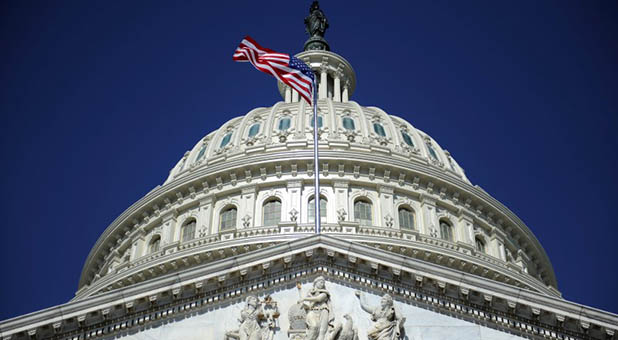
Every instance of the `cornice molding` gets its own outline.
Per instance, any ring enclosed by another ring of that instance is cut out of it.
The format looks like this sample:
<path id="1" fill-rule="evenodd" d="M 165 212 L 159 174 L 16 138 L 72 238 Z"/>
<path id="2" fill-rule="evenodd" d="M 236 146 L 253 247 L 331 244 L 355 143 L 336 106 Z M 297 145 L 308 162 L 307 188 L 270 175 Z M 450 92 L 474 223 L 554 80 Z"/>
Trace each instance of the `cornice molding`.
<path id="1" fill-rule="evenodd" d="M 439 201 L 450 202 L 461 209 L 471 209 L 471 202 L 464 201 L 461 207 L 463 197 L 473 197 L 481 203 L 494 210 L 494 218 L 503 222 L 510 221 L 516 228 L 511 230 L 520 230 L 527 241 L 539 255 L 540 263 L 549 275 L 549 284 L 556 286 L 555 275 L 545 252 L 539 242 L 521 220 L 507 208 L 478 187 L 472 186 L 463 181 L 421 164 L 416 164 L 407 160 L 399 160 L 377 154 L 369 154 L 362 152 L 348 151 L 341 158 L 341 153 L 335 151 L 323 150 L 320 155 L 324 161 L 347 162 L 359 163 L 382 168 L 396 169 L 394 173 L 400 172 L 407 173 L 406 178 L 413 182 L 405 182 L 403 186 L 410 185 L 414 186 L 419 175 L 424 179 L 418 183 L 433 183 L 434 187 L 447 188 L 450 197 L 441 197 L 432 189 L 433 193 L 422 193 Z M 272 166 L 273 159 L 277 159 L 277 164 L 286 164 L 292 161 L 302 172 L 302 164 L 312 161 L 312 153 L 308 150 L 298 150 L 293 152 L 279 152 L 259 154 L 235 160 L 230 157 L 226 162 L 197 170 L 190 175 L 178 178 L 162 187 L 157 187 L 122 213 L 104 232 L 90 252 L 80 279 L 80 288 L 85 284 L 91 270 L 93 256 L 98 253 L 108 237 L 119 227 L 134 219 L 140 212 L 154 205 L 165 197 L 174 197 L 174 193 L 182 192 L 191 187 L 202 187 L 197 196 L 210 190 L 202 183 L 209 183 L 206 179 L 216 177 L 221 173 L 233 172 L 237 170 L 246 169 L 246 164 L 252 164 L 255 168 L 263 165 Z M 346 171 L 345 175 L 349 177 L 350 182 L 361 181 L 367 181 L 380 184 L 381 179 L 376 177 L 373 181 L 365 178 L 363 174 L 361 178 L 355 178 L 354 174 Z M 223 180 L 219 185 L 223 191 L 216 195 L 224 194 Z M 287 171 L 285 176 L 274 181 L 286 181 Z M 300 179 L 307 174 L 299 173 L 296 179 Z M 476 216 L 478 212 L 469 212 Z M 394 184 L 383 183 L 390 186 Z M 267 173 L 268 178 L 272 175 Z"/>
<path id="2" fill-rule="evenodd" d="M 108 336 L 124 329 L 120 325 L 124 322 L 126 328 L 142 328 L 144 324 L 164 318 L 163 311 L 191 311 L 218 306 L 229 301 L 237 301 L 248 293 L 264 293 L 278 287 L 288 286 L 298 280 L 306 281 L 317 274 L 326 275 L 329 279 L 376 292 L 388 292 L 402 303 L 408 303 L 534 339 L 558 339 L 566 336 L 585 339 L 605 339 L 617 331 L 618 315 L 580 305 L 558 298 L 520 289 L 400 255 L 325 235 L 313 235 L 306 238 L 269 247 L 257 251 L 218 261 L 177 273 L 162 276 L 127 288 L 36 312 L 1 322 L 0 331 L 1 338 L 14 340 L 29 339 L 29 334 L 37 334 L 38 339 L 64 338 L 70 334 L 79 334 L 93 338 Z M 111 310 L 115 315 L 113 319 L 107 318 Z"/>

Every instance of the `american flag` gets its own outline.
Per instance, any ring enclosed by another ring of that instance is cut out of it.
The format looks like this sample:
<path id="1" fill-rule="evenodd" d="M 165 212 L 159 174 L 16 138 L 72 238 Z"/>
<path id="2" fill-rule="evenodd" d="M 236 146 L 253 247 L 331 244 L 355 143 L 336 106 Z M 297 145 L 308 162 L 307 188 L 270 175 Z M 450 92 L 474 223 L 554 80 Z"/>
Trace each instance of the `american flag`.
<path id="1" fill-rule="evenodd" d="M 284 84 L 286 84 L 295 90 L 310 104 L 313 92 L 314 80 L 314 73 L 308 65 L 296 57 L 281 53 L 262 47 L 250 37 L 246 36 L 241 42 L 233 56 L 233 61 L 244 62 L 249 62 L 257 69 L 265 73 L 271 74 Z"/>

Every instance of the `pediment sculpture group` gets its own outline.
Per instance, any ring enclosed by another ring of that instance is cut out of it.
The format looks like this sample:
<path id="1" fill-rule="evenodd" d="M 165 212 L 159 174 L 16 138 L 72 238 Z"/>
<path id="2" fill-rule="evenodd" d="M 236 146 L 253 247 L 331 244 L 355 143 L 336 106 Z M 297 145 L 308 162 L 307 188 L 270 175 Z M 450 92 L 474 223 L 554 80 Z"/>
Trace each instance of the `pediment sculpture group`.
<path id="1" fill-rule="evenodd" d="M 288 314 L 290 325 L 288 331 L 288 337 L 292 340 L 359 340 L 358 330 L 350 314 L 343 315 L 342 319 L 337 320 L 332 306 L 333 302 L 331 294 L 326 288 L 324 278 L 320 276 L 313 281 L 313 286 L 303 297 L 301 293 L 301 286 L 297 285 L 301 298 L 296 304 L 290 307 Z M 272 340 L 275 332 L 278 328 L 276 319 L 280 316 L 276 303 L 268 295 L 262 302 L 254 296 L 248 296 L 246 300 L 239 319 L 240 325 L 239 329 L 226 332 L 225 340 Z M 404 326 L 405 319 L 395 307 L 392 297 L 387 294 L 383 295 L 378 306 L 371 306 L 366 303 L 363 295 L 359 290 L 354 293 L 359 301 L 361 309 L 370 314 L 372 325 L 367 331 L 367 340 L 399 340 L 404 338 Z"/>

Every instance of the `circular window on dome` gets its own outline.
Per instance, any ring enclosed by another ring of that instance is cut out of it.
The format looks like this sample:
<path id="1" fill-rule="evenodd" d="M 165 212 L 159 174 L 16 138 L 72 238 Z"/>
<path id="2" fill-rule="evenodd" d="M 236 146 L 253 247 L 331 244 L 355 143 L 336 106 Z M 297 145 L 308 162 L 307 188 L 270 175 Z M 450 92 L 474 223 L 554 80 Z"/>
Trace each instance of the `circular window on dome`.
<path id="1" fill-rule="evenodd" d="M 248 133 L 248 137 L 251 138 L 257 135 L 259 131 L 260 127 L 260 125 L 261 124 L 257 123 L 251 126 Z"/>
<path id="2" fill-rule="evenodd" d="M 323 119 L 321 115 L 318 115 L 317 120 L 318 118 L 318 128 L 322 128 L 323 126 Z M 313 115 L 310 119 L 310 125 L 313 129 L 314 125 L 314 122 Z"/>
<path id="3" fill-rule="evenodd" d="M 375 123 L 373 124 L 374 132 L 377 134 L 382 137 L 385 137 L 386 135 L 384 127 L 379 123 Z"/>
<path id="4" fill-rule="evenodd" d="M 431 158 L 435 160 L 438 160 L 438 158 L 437 154 L 434 149 L 430 144 L 427 144 L 427 149 Z"/>
<path id="5" fill-rule="evenodd" d="M 207 146 L 205 143 L 200 149 L 200 150 L 197 155 L 195 161 L 196 162 L 200 161 L 203 157 L 206 151 L 207 147 Z"/>
<path id="6" fill-rule="evenodd" d="M 290 128 L 291 123 L 291 119 L 288 117 L 284 117 L 279 120 L 278 129 L 282 131 L 287 130 Z"/>
<path id="7" fill-rule="evenodd" d="M 404 141 L 408 146 L 413 147 L 414 147 L 414 144 L 412 139 L 406 132 L 402 130 L 401 133 Z"/>
<path id="8" fill-rule="evenodd" d="M 229 144 L 229 143 L 231 140 L 232 132 L 229 132 L 229 133 L 225 135 L 221 141 L 220 148 L 222 148 Z"/>
<path id="9" fill-rule="evenodd" d="M 342 120 L 342 124 L 345 129 L 348 130 L 355 130 L 355 124 L 354 119 L 353 119 L 349 117 L 344 117 Z"/>

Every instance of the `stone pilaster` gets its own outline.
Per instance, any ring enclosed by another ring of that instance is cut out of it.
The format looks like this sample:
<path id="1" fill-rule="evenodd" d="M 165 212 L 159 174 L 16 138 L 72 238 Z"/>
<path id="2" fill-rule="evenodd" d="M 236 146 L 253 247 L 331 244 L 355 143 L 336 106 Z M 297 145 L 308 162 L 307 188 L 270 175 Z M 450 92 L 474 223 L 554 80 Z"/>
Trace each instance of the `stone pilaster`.
<path id="1" fill-rule="evenodd" d="M 393 194 L 394 188 L 390 186 L 379 185 L 378 188 L 379 198 L 378 221 L 379 221 L 378 225 L 391 228 L 394 227 L 395 216 Z"/>
<path id="2" fill-rule="evenodd" d="M 335 202 L 335 216 L 337 217 L 337 221 L 353 221 L 353 209 L 350 209 L 350 205 L 349 198 L 349 181 L 334 181 L 333 186 Z"/>

